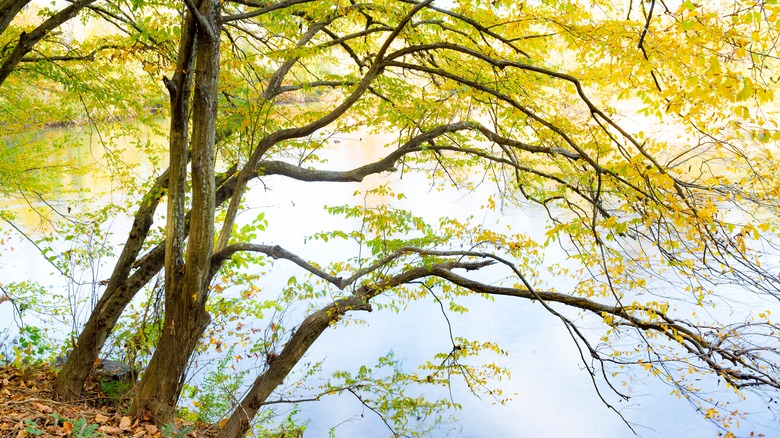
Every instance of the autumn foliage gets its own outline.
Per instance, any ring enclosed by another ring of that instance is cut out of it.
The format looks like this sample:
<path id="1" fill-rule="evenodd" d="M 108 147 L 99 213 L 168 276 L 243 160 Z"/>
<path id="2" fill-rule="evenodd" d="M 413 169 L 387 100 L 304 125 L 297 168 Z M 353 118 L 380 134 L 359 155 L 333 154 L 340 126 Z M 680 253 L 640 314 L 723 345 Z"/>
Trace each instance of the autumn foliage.
<path id="1" fill-rule="evenodd" d="M 111 273 L 95 294 L 96 302 L 67 343 L 72 352 L 53 385 L 63 401 L 79 402 L 91 365 L 108 344 L 120 345 L 144 367 L 128 413 L 163 424 L 175 417 L 183 392 L 193 357 L 208 352 L 223 361 L 258 357 L 262 364 L 238 383 L 217 421 L 220 436 L 235 437 L 262 426 L 264 409 L 272 405 L 339 394 L 356 398 L 397 435 L 424 435 L 455 402 L 411 397 L 402 388 L 450 385 L 462 380 L 470 390 L 504 400 L 495 382 L 507 373 L 498 363 L 471 361 L 482 353 L 507 354 L 497 343 L 450 335 L 451 349 L 406 373 L 391 356 L 376 359 L 390 374 L 378 379 L 363 366 L 358 373 L 341 372 L 321 386 L 288 380 L 321 334 L 366 311 L 401 312 L 420 299 L 437 302 L 443 312 L 465 312 L 464 296 L 508 296 L 560 320 L 603 402 L 630 397 L 621 385 L 630 371 L 658 378 L 729 435 L 742 414 L 700 384 L 702 380 L 738 395 L 751 391 L 768 400 L 780 390 L 778 329 L 772 313 L 778 299 L 778 211 L 776 79 L 780 7 L 775 2 L 561 1 L 526 2 L 338 1 L 79 1 L 35 19 L 20 12 L 27 2 L 9 0 L 3 9 L 0 107 L 14 116 L 0 124 L 4 137 L 43 128 L 61 118 L 74 119 L 100 133 L 108 123 L 132 121 L 164 131 L 165 141 L 132 144 L 149 165 L 136 172 L 117 154 L 106 154 L 107 176 L 128 193 L 128 203 L 97 200 L 71 213 L 46 203 L 41 215 L 55 219 L 41 251 L 67 276 L 57 245 L 100 230 L 116 214 L 133 222 L 119 239 L 108 239 Z M 297 237 L 318 245 L 348 247 L 347 254 L 298 251 L 294 241 L 274 241 L 265 228 L 278 226 L 253 210 L 266 185 L 282 181 L 305 183 L 344 226 Z M 61 190 L 33 165 L 40 160 L 41 145 L 12 164 L 0 164 L 1 189 L 10 196 L 49 198 Z M 422 189 L 402 184 L 410 178 L 424 185 L 430 200 L 449 190 L 478 198 L 481 210 L 470 215 L 430 218 L 403 200 Z M 111 27 L 99 38 L 67 38 L 51 31 L 78 14 Z M 516 223 L 480 219 L 533 208 L 546 220 L 541 237 Z M 284 263 L 297 270 L 279 290 L 264 291 L 257 285 Z M 362 183 L 349 202 L 337 201 L 329 187 Z M 54 157 L 52 167 L 88 173 L 87 167 Z M 332 157 L 335 152 L 357 157 L 346 169 Z M 382 144 L 377 156 L 367 156 L 369 136 Z M 24 234 L 11 212 L 2 212 L 6 222 Z M 53 89 L 51 96 L 33 93 L 35 87 Z M 545 255 L 561 250 L 561 261 Z"/>

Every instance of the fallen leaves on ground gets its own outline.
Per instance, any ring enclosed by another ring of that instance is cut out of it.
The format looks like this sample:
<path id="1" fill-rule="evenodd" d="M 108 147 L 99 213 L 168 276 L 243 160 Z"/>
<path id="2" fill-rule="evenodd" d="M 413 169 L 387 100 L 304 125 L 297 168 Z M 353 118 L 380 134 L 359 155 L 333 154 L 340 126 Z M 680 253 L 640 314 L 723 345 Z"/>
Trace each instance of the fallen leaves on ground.
<path id="1" fill-rule="evenodd" d="M 89 381 L 85 389 L 85 394 L 79 404 L 68 404 L 56 401 L 51 388 L 55 372 L 47 366 L 19 369 L 3 365 L 0 369 L 0 438 L 68 437 L 73 436 L 156 438 L 162 437 L 162 430 L 151 421 L 140 420 L 126 415 L 128 403 L 107 396 L 101 391 L 97 382 Z M 193 429 L 184 436 L 201 438 L 214 436 L 216 432 L 213 428 L 205 427 L 196 428 L 194 424 L 176 420 L 175 430 Z"/>

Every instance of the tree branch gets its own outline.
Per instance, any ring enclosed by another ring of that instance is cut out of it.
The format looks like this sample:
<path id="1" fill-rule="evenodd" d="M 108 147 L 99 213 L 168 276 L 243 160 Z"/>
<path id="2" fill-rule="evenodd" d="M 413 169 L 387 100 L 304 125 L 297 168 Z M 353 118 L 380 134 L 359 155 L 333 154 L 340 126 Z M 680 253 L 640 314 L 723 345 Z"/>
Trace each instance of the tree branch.
<path id="1" fill-rule="evenodd" d="M 104 50 L 113 49 L 127 49 L 127 47 L 116 45 L 103 45 L 96 48 L 86 55 L 67 55 L 49 56 L 45 55 L 38 57 L 25 57 L 20 60 L 20 62 L 24 63 L 46 61 L 93 61 L 97 53 Z"/>
<path id="2" fill-rule="evenodd" d="M 207 22 L 205 17 L 201 14 L 199 10 L 192 2 L 192 0 L 183 0 L 188 9 L 198 23 L 198 27 L 204 32 L 206 37 L 212 42 L 215 38 L 215 30 L 212 25 Z"/>
<path id="3" fill-rule="evenodd" d="M 4 0 L 0 2 L 0 35 L 4 33 L 10 23 L 13 19 L 31 0 Z"/>
<path id="4" fill-rule="evenodd" d="M 16 45 L 11 53 L 4 59 L 0 65 L 0 86 L 23 58 L 34 46 L 50 32 L 61 24 L 77 15 L 84 8 L 98 0 L 77 0 L 49 18 L 29 33 L 22 32 Z"/>
<path id="5" fill-rule="evenodd" d="M 243 0 L 235 2 L 250 6 L 256 6 L 260 8 L 254 11 L 243 13 L 224 16 L 222 18 L 222 22 L 224 23 L 246 19 L 256 17 L 277 10 L 286 8 L 294 5 L 308 3 L 316 0 L 287 0 L 277 3 L 260 5 L 258 4 L 251 4 Z M 236 0 L 229 0 L 234 1 Z"/>
<path id="6" fill-rule="evenodd" d="M 223 438 L 242 436 L 248 428 L 251 420 L 276 387 L 280 385 L 293 368 L 324 331 L 348 312 L 354 310 L 371 311 L 370 299 L 386 290 L 430 275 L 431 267 L 425 266 L 411 269 L 370 285 L 363 285 L 351 296 L 339 299 L 323 307 L 307 317 L 287 342 L 277 358 L 269 364 L 268 369 L 257 377 L 246 395 L 217 436 Z M 493 263 L 489 261 L 481 262 L 448 262 L 437 265 L 447 269 L 478 269 Z"/>
<path id="7" fill-rule="evenodd" d="M 263 154 L 274 145 L 284 140 L 303 137 L 311 134 L 335 121 L 354 105 L 368 89 L 371 82 L 382 72 L 383 66 L 379 61 L 373 63 L 351 94 L 334 109 L 322 117 L 302 127 L 284 129 L 278 130 L 266 136 L 258 142 L 249 158 L 237 177 L 235 192 L 230 202 L 218 240 L 216 250 L 219 251 L 227 245 L 241 198 L 245 190 L 248 180 L 253 176 L 256 167 Z M 423 6 L 418 6 L 408 13 L 401 21 L 394 32 L 386 39 L 376 58 L 377 60 L 381 59 L 391 43 L 410 19 Z M 318 30 L 324 27 L 324 23 L 318 23 L 313 26 L 299 42 L 300 47 L 315 35 L 314 29 Z M 269 89 L 282 85 L 280 77 L 276 83 L 269 84 Z M 284 64 L 277 72 L 285 68 Z M 427 0 L 426 5 L 433 0 Z"/>
<path id="8" fill-rule="evenodd" d="M 437 265 L 431 268 L 431 274 L 447 280 L 452 283 L 474 292 L 559 303 L 571 307 L 588 311 L 600 317 L 607 315 L 621 319 L 615 324 L 658 333 L 665 338 L 681 347 L 705 363 L 711 370 L 737 388 L 755 386 L 768 386 L 780 390 L 780 379 L 770 374 L 776 366 L 767 367 L 761 358 L 742 351 L 732 351 L 717 342 L 709 341 L 689 329 L 685 323 L 670 317 L 660 310 L 639 305 L 623 306 L 609 306 L 585 298 L 554 292 L 543 292 L 526 289 L 510 288 L 484 284 L 459 275 L 446 268 Z M 736 367 L 725 367 L 714 356 L 715 354 L 732 363 Z M 643 319 L 635 315 L 643 313 L 648 315 L 648 319 Z M 769 327 L 770 330 L 777 330 L 777 327 Z"/>

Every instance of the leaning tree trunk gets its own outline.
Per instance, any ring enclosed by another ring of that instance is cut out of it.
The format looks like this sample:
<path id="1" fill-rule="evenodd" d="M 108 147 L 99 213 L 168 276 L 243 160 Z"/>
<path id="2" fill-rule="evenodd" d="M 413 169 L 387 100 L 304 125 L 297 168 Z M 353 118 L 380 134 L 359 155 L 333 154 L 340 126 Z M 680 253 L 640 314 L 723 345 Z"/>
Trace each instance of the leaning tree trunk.
<path id="1" fill-rule="evenodd" d="M 267 370 L 257 377 L 249 391 L 218 434 L 218 438 L 239 438 L 245 436 L 249 429 L 251 421 L 263 404 L 271 394 L 283 381 L 321 334 L 335 321 L 351 310 L 371 310 L 370 305 L 366 302 L 365 297 L 352 296 L 337 301 L 319 310 L 306 318 L 287 343 L 277 358 L 270 362 Z"/>
<path id="2" fill-rule="evenodd" d="M 354 291 L 353 295 L 335 301 L 307 317 L 286 343 L 280 354 L 268 364 L 268 369 L 256 378 L 252 386 L 218 434 L 218 438 L 241 438 L 248 432 L 252 420 L 258 411 L 275 389 L 279 386 L 322 333 L 334 322 L 339 320 L 348 312 L 355 310 L 372 311 L 370 301 L 379 294 L 400 285 L 431 275 L 431 266 L 424 265 L 385 279 L 375 284 L 365 284 Z M 472 270 L 491 264 L 483 262 L 451 262 L 438 266 L 448 269 L 461 268 Z"/>
<path id="3" fill-rule="evenodd" d="M 197 18 L 197 42 L 193 45 L 195 56 L 195 84 L 193 96 L 192 143 L 192 203 L 186 262 L 182 258 L 181 248 L 184 240 L 184 199 L 186 195 L 186 160 L 181 164 L 186 149 L 171 149 L 171 182 L 168 195 L 169 211 L 166 228 L 166 293 L 164 321 L 160 341 L 138 386 L 131 412 L 135 416 L 147 415 L 162 423 L 169 422 L 174 414 L 190 359 L 211 319 L 205 308 L 208 295 L 212 253 L 214 242 L 215 188 L 214 147 L 216 122 L 220 40 L 219 1 L 203 0 L 199 12 L 191 11 Z M 181 45 L 179 57 L 186 57 L 188 48 Z M 178 93 L 186 93 L 188 89 L 179 88 Z"/>
<path id="4" fill-rule="evenodd" d="M 163 174 L 142 201 L 127 240 L 104 293 L 93 310 L 87 323 L 74 344 L 68 358 L 54 382 L 54 391 L 61 400 L 70 402 L 78 400 L 81 395 L 84 384 L 91 371 L 101 349 L 124 309 L 139 290 L 153 278 L 162 267 L 164 252 L 161 246 L 156 248 L 143 259 L 135 273 L 129 276 L 130 271 L 139 253 L 152 222 L 154 212 L 164 191 L 164 186 L 167 176 Z"/>
<path id="5" fill-rule="evenodd" d="M 165 252 L 156 248 L 152 255 L 152 260 L 146 259 L 139 270 L 128 279 L 130 271 L 138 256 L 153 221 L 153 217 L 160 199 L 165 192 L 165 188 L 178 190 L 180 183 L 178 177 L 178 169 L 183 166 L 186 170 L 187 130 L 191 76 L 190 72 L 194 35 L 192 23 L 184 23 L 179 52 L 185 54 L 178 60 L 176 72 L 172 80 L 166 80 L 166 85 L 171 94 L 171 113 L 170 146 L 171 150 L 184 150 L 185 153 L 177 155 L 181 162 L 172 162 L 168 172 L 159 177 L 155 185 L 145 196 L 137 213 L 126 243 L 120 256 L 106 290 L 91 315 L 54 383 L 55 392 L 63 401 L 76 401 L 80 396 L 85 382 L 108 336 L 113 329 L 123 310 L 134 296 L 162 267 L 163 254 L 167 255 L 167 247 L 172 243 L 181 247 L 181 241 L 167 239 Z"/>

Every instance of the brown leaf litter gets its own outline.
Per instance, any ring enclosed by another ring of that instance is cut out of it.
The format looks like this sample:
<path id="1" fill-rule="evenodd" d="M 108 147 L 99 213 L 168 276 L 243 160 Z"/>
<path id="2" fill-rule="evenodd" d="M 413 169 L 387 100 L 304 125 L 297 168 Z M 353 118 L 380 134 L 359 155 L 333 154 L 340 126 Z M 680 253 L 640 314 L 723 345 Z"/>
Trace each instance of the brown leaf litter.
<path id="1" fill-rule="evenodd" d="M 57 401 L 52 388 L 55 371 L 44 365 L 21 369 L 8 366 L 0 366 L 0 438 L 71 437 L 108 437 L 159 438 L 163 436 L 159 427 L 151 421 L 140 420 L 126 415 L 130 400 L 111 397 L 102 392 L 97 381 L 90 379 L 85 388 L 84 395 L 78 404 L 68 404 Z M 210 437 L 216 435 L 216 428 L 210 425 L 199 425 L 178 420 L 174 423 L 176 430 L 193 429 L 184 436 L 193 438 Z"/>

